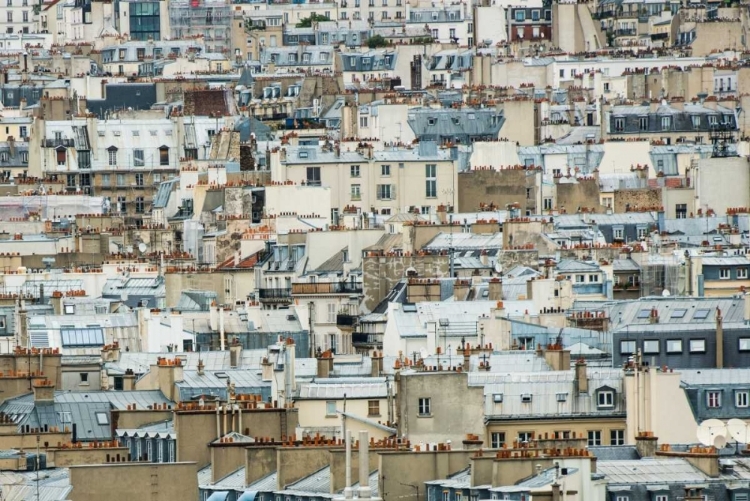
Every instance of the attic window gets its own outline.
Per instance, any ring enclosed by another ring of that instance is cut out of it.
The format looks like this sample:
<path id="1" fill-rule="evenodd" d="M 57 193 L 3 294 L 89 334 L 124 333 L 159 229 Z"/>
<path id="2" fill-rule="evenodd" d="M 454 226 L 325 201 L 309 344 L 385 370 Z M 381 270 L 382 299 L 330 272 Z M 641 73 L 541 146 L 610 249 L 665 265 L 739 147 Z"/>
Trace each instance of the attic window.
<path id="1" fill-rule="evenodd" d="M 557 392 L 556 397 L 557 402 L 565 402 L 567 399 L 567 393 L 558 393 Z"/>
<path id="2" fill-rule="evenodd" d="M 97 412 L 96 415 L 96 419 L 98 424 L 102 426 L 110 425 L 109 424 L 109 418 L 106 412 Z"/>
<path id="3" fill-rule="evenodd" d="M 428 125 L 432 125 L 430 126 L 436 125 L 437 119 L 432 117 L 430 118 L 428 118 Z"/>
<path id="4" fill-rule="evenodd" d="M 493 402 L 496 403 L 502 403 L 503 401 L 503 394 L 501 393 L 495 393 L 497 394 L 493 394 Z"/>
<path id="5" fill-rule="evenodd" d="M 300 151 L 298 154 L 298 158 L 308 158 L 309 154 L 307 151 Z"/>
<path id="6" fill-rule="evenodd" d="M 521 402 L 524 403 L 531 403 L 532 399 L 532 394 L 528 393 L 523 393 L 525 394 L 521 394 Z"/>
<path id="7" fill-rule="evenodd" d="M 459 125 L 460 121 L 458 117 L 453 117 L 452 119 L 452 123 L 455 125 Z"/>
<path id="8" fill-rule="evenodd" d="M 696 310 L 693 316 L 694 321 L 695 320 L 702 320 L 708 318 L 710 311 L 709 309 L 700 309 Z"/>
<path id="9" fill-rule="evenodd" d="M 73 304 L 65 304 L 64 307 L 64 314 L 67 315 L 74 315 L 75 313 L 75 305 Z"/>
<path id="10" fill-rule="evenodd" d="M 651 311 L 650 309 L 644 309 L 640 310 L 637 316 L 638 319 L 646 319 L 650 317 Z"/>
<path id="11" fill-rule="evenodd" d="M 473 120 L 477 118 L 476 117 L 475 113 L 469 113 L 467 117 L 468 117 L 469 120 Z"/>
<path id="12" fill-rule="evenodd" d="M 684 318 L 687 312 L 687 309 L 676 309 L 672 311 L 670 318 L 675 319 L 677 319 Z"/>

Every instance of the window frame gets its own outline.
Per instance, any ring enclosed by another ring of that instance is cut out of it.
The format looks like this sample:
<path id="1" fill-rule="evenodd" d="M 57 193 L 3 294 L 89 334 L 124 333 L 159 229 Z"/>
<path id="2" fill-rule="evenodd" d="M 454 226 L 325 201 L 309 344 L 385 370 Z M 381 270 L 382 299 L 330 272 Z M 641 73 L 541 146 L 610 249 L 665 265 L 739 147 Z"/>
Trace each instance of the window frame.
<path id="1" fill-rule="evenodd" d="M 710 409 L 717 409 L 722 407 L 722 392 L 719 390 L 707 390 L 705 395 L 706 401 L 706 407 Z"/>
<path id="2" fill-rule="evenodd" d="M 431 401 L 431 397 L 418 397 L 418 417 L 431 417 L 432 415 Z"/>

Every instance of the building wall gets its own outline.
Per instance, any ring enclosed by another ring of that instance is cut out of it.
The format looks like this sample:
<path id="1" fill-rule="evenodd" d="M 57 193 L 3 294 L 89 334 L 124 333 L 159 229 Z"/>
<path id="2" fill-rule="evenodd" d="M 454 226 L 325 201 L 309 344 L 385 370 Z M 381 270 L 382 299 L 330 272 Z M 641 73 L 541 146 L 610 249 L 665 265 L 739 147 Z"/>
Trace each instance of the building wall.
<path id="1" fill-rule="evenodd" d="M 507 446 L 512 448 L 514 440 L 518 440 L 519 433 L 534 433 L 535 437 L 541 439 L 546 436 L 550 438 L 554 437 L 556 433 L 569 433 L 572 439 L 579 439 L 586 443 L 589 431 L 599 431 L 601 435 L 601 445 L 610 445 L 611 430 L 626 430 L 626 420 L 623 418 L 593 417 L 574 419 L 560 419 L 526 420 L 522 418 L 514 419 L 507 422 L 491 422 L 486 425 L 485 443 L 487 447 L 491 447 L 492 443 L 491 437 L 493 433 L 504 433 Z"/>
<path id="2" fill-rule="evenodd" d="M 632 210 L 637 208 L 642 209 L 658 207 L 662 205 L 662 189 L 642 188 L 644 189 L 633 189 L 615 190 L 614 195 L 614 204 L 613 208 L 615 213 L 621 213 L 626 212 L 626 207 Z"/>
<path id="3" fill-rule="evenodd" d="M 337 414 L 333 415 L 327 415 L 327 404 L 328 400 L 296 400 L 294 404 L 299 411 L 300 419 L 300 427 L 308 428 L 340 427 L 342 423 L 341 415 Z M 379 422 L 385 423 L 388 419 L 388 398 L 357 399 L 349 398 L 346 401 L 346 412 L 357 416 Z M 369 415 L 369 400 L 377 401 L 379 408 L 379 414 L 373 415 Z M 336 411 L 343 411 L 344 407 L 344 400 L 330 400 L 336 402 Z M 379 435 L 374 437 L 377 440 L 390 435 L 382 431 Z M 362 426 L 360 423 L 356 423 L 355 427 Z M 327 432 L 325 436 L 330 436 Z M 338 432 L 337 436 L 342 436 Z"/>
<path id="4" fill-rule="evenodd" d="M 424 487 L 424 482 L 442 478 L 446 478 L 450 475 L 466 468 L 476 451 L 470 450 L 452 450 L 448 451 L 412 452 L 381 452 L 379 459 L 378 469 L 381 480 L 380 491 L 384 501 L 396 501 L 404 499 L 414 499 L 415 493 L 415 485 Z M 427 497 L 424 488 L 419 488 L 419 497 L 414 501 L 425 501 Z M 459 444 L 466 437 L 463 433 L 458 441 L 452 443 Z M 416 441 L 412 439 L 412 444 Z"/>
<path id="5" fill-rule="evenodd" d="M 743 26 L 741 21 L 722 20 L 718 22 L 700 22 L 695 25 L 696 38 L 691 42 L 692 56 L 705 57 L 716 50 L 733 49 L 740 49 L 746 46 L 744 42 Z"/>
<path id="6" fill-rule="evenodd" d="M 707 208 L 713 209 L 717 214 L 725 214 L 728 207 L 745 207 L 750 206 L 750 165 L 746 157 L 730 157 L 726 158 L 709 158 L 699 160 L 695 183 L 697 199 L 696 204 L 696 210 L 701 207 L 705 213 Z M 732 183 L 727 183 L 726 179 L 731 179 Z"/>
<path id="7" fill-rule="evenodd" d="M 480 209 L 480 204 L 493 204 L 500 210 L 505 209 L 507 204 L 520 204 L 521 213 L 525 214 L 527 210 L 536 215 L 541 208 L 541 169 L 512 168 L 501 170 L 496 170 L 487 168 L 468 171 L 460 173 L 458 177 L 458 212 L 472 212 Z"/>
<path id="8" fill-rule="evenodd" d="M 363 269 L 363 276 L 364 306 L 371 311 L 399 281 L 405 277 L 408 269 L 413 268 L 420 277 L 446 277 L 449 273 L 449 259 L 447 255 L 443 256 L 434 255 L 424 256 L 377 256 L 366 256 L 363 259 L 362 265 Z"/>
<path id="9" fill-rule="evenodd" d="M 73 501 L 97 501 L 103 499 L 115 501 L 123 501 L 135 499 L 148 499 L 154 501 L 171 501 L 177 499 L 195 499 L 198 491 L 196 463 L 153 464 L 129 463 L 82 466 L 71 466 L 70 471 L 70 481 L 72 488 L 69 499 Z"/>
<path id="10" fill-rule="evenodd" d="M 500 138 L 521 146 L 532 146 L 537 144 L 538 136 L 536 128 L 539 122 L 538 113 L 538 107 L 533 99 L 515 99 L 501 102 L 499 108 L 503 110 L 506 123 L 500 131 Z M 510 85 L 517 87 L 530 81 L 529 79 L 533 74 L 533 68 L 530 68 L 528 74 L 524 73 L 518 76 L 518 80 L 514 79 Z M 521 70 L 526 68 L 516 68 Z"/>
<path id="11" fill-rule="evenodd" d="M 47 465 L 59 468 L 80 465 L 94 465 L 107 463 L 115 460 L 118 456 L 124 460 L 128 458 L 129 450 L 125 447 L 112 447 L 92 449 L 88 448 L 74 449 L 46 449 L 47 459 Z"/>
<path id="12" fill-rule="evenodd" d="M 443 372 L 424 372 L 407 375 L 402 374 L 398 380 L 397 419 L 400 436 L 405 435 L 414 443 L 427 442 L 431 443 L 450 440 L 457 445 L 465 439 L 467 432 L 483 436 L 484 424 L 484 402 L 483 387 L 468 387 L 468 377 L 465 373 Z M 419 416 L 419 398 L 430 398 L 431 414 L 427 416 Z M 454 395 L 449 400 L 443 395 Z"/>
<path id="13" fill-rule="evenodd" d="M 594 209 L 598 211 L 601 209 L 600 202 L 600 193 L 598 180 L 594 178 L 580 179 L 575 182 L 555 182 L 556 194 L 556 209 L 561 210 L 564 208 L 567 213 L 575 213 L 580 208 L 585 208 Z"/>

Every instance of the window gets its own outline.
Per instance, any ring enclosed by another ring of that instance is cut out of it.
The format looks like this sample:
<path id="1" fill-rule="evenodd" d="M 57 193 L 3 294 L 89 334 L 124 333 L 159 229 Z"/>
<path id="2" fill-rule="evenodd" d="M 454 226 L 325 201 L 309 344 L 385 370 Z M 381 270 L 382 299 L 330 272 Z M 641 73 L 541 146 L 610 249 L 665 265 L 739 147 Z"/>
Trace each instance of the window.
<path id="1" fill-rule="evenodd" d="M 620 341 L 620 351 L 621 355 L 630 355 L 636 352 L 636 341 Z"/>
<path id="2" fill-rule="evenodd" d="M 83 328 L 66 327 L 60 329 L 61 337 L 62 346 L 68 348 L 85 347 L 100 347 L 104 345 L 104 335 L 101 327 L 87 327 Z"/>
<path id="3" fill-rule="evenodd" d="M 667 131 L 671 129 L 671 117 L 667 116 L 663 116 L 665 117 L 661 117 L 661 128 L 663 131 Z"/>
<path id="4" fill-rule="evenodd" d="M 503 394 L 501 393 L 497 393 L 493 394 L 493 402 L 496 403 L 502 403 L 503 401 Z"/>
<path id="5" fill-rule="evenodd" d="M 601 431 L 597 430 L 591 430 L 589 431 L 588 432 L 588 436 L 587 445 L 590 446 L 597 446 L 601 445 Z"/>
<path id="6" fill-rule="evenodd" d="M 741 267 L 736 269 L 737 277 L 737 279 L 747 279 L 748 277 L 748 269 L 746 268 Z"/>
<path id="7" fill-rule="evenodd" d="M 684 318 L 687 312 L 687 309 L 676 309 L 671 312 L 670 318 L 675 319 L 679 319 Z"/>
<path id="8" fill-rule="evenodd" d="M 387 185 L 377 185 L 377 200 L 393 200 L 395 197 L 395 186 L 385 184 Z"/>
<path id="9" fill-rule="evenodd" d="M 624 437 L 624 430 L 610 430 L 610 445 L 624 445 L 625 442 Z"/>
<path id="10" fill-rule="evenodd" d="M 89 385 L 88 384 L 88 378 L 89 374 L 84 372 L 83 373 L 79 373 L 80 383 L 81 384 Z"/>
<path id="11" fill-rule="evenodd" d="M 532 10 L 532 21 L 539 21 L 540 19 L 540 11 L 538 10 Z"/>
<path id="12" fill-rule="evenodd" d="M 427 164 L 425 169 L 426 183 L 426 189 L 425 196 L 428 198 L 433 198 L 437 197 L 437 185 L 436 164 Z"/>
<path id="13" fill-rule="evenodd" d="M 750 392 L 747 390 L 737 390 L 735 393 L 735 406 L 745 408 L 743 407 L 748 407 L 748 404 Z"/>
<path id="14" fill-rule="evenodd" d="M 306 181 L 307 185 L 314 186 L 321 186 L 321 176 L 320 167 L 307 167 L 306 172 Z"/>
<path id="15" fill-rule="evenodd" d="M 683 219 L 687 218 L 687 204 L 675 204 L 675 208 L 676 218 L 679 219 Z"/>
<path id="16" fill-rule="evenodd" d="M 707 408 L 717 408 L 721 407 L 721 391 L 707 391 Z"/>
<path id="17" fill-rule="evenodd" d="M 710 309 L 697 309 L 693 315 L 693 320 L 702 320 L 707 318 L 710 313 Z"/>
<path id="18" fill-rule="evenodd" d="M 143 459 L 142 458 L 142 445 L 141 440 L 137 439 L 136 440 L 136 458 L 139 460 Z"/>
<path id="19" fill-rule="evenodd" d="M 616 240 L 624 240 L 624 228 L 622 227 L 613 227 L 613 239 Z"/>
<path id="20" fill-rule="evenodd" d="M 682 353 L 682 340 L 676 339 L 671 340 L 666 340 L 666 350 L 667 354 L 673 354 Z"/>
<path id="21" fill-rule="evenodd" d="M 136 186 L 140 187 L 144 186 L 144 174 L 142 173 L 136 173 L 135 176 L 135 182 Z"/>
<path id="22" fill-rule="evenodd" d="M 654 501 L 668 501 L 668 495 L 661 494 L 655 496 Z"/>
<path id="23" fill-rule="evenodd" d="M 689 342 L 689 349 L 690 353 L 706 353 L 706 339 L 691 339 Z"/>
<path id="24" fill-rule="evenodd" d="M 124 174 L 117 174 L 116 177 L 116 185 L 119 187 L 125 186 L 126 184 L 125 178 L 126 180 L 126 178 Z"/>
<path id="25" fill-rule="evenodd" d="M 71 304 L 65 304 L 64 307 L 64 314 L 67 315 L 74 315 L 75 313 L 75 305 Z"/>
<path id="26" fill-rule="evenodd" d="M 739 351 L 750 351 L 750 338 L 740 338 L 739 341 Z"/>
<path id="27" fill-rule="evenodd" d="M 153 457 L 152 446 L 153 448 L 153 441 L 149 439 L 146 440 L 147 448 L 147 453 L 146 458 L 148 461 L 152 461 Z"/>
<path id="28" fill-rule="evenodd" d="M 160 463 L 164 462 L 162 440 L 156 440 L 157 456 L 157 461 Z"/>
<path id="29" fill-rule="evenodd" d="M 385 177 L 389 177 L 391 174 L 391 170 L 390 165 L 381 165 L 381 176 Z"/>
<path id="30" fill-rule="evenodd" d="M 168 443 L 168 461 L 171 462 L 175 462 L 175 441 L 171 439 Z"/>
<path id="31" fill-rule="evenodd" d="M 492 449 L 498 449 L 503 447 L 505 443 L 505 432 L 492 432 L 490 435 L 491 441 L 490 439 L 490 444 Z"/>
<path id="32" fill-rule="evenodd" d="M 162 146 L 164 147 L 159 148 L 159 152 L 160 164 L 162 166 L 168 166 L 169 164 L 169 149 L 170 148 Z"/>
<path id="33" fill-rule="evenodd" d="M 135 212 L 139 214 L 141 214 L 145 212 L 145 202 L 144 197 L 140 196 L 135 198 Z"/>
<path id="34" fill-rule="evenodd" d="M 360 177 L 360 166 L 358 165 L 354 165 L 350 166 L 350 177 L 352 177 L 356 178 Z"/>
<path id="35" fill-rule="evenodd" d="M 614 121 L 614 130 L 620 132 L 618 131 L 623 131 L 625 127 L 625 119 L 623 118 L 615 118 Z"/>
<path id="36" fill-rule="evenodd" d="M 142 167 L 145 165 L 144 154 L 144 150 L 140 149 L 135 149 L 133 152 L 133 163 L 135 167 Z"/>
<path id="37" fill-rule="evenodd" d="M 418 398 L 418 416 L 431 416 L 431 398 Z"/>
<path id="38" fill-rule="evenodd" d="M 330 417 L 331 416 L 336 416 L 336 401 L 326 401 L 326 416 Z"/>
<path id="39" fill-rule="evenodd" d="M 722 280 L 726 280 L 730 279 L 730 268 L 720 268 L 720 272 L 719 277 Z"/>
<path id="40" fill-rule="evenodd" d="M 518 441 L 522 443 L 526 442 L 530 442 L 533 438 L 533 432 L 523 431 L 518 433 Z"/>
<path id="41" fill-rule="evenodd" d="M 694 115 L 691 117 L 692 121 L 692 125 L 694 129 L 699 129 L 701 124 L 699 123 L 701 122 L 700 117 L 699 115 Z"/>
<path id="42" fill-rule="evenodd" d="M 109 417 L 107 413 L 105 412 L 96 412 L 96 419 L 98 424 L 102 426 L 104 426 L 109 425 Z"/>
<path id="43" fill-rule="evenodd" d="M 368 416 L 379 416 L 380 414 L 380 406 L 379 408 L 380 401 L 378 400 L 369 400 L 368 403 Z"/>
<path id="44" fill-rule="evenodd" d="M 357 184 L 353 184 L 352 186 L 351 184 L 351 200 L 353 201 L 357 201 L 361 200 L 361 185 Z"/>
<path id="45" fill-rule="evenodd" d="M 660 354 L 660 344 L 659 340 L 644 340 L 643 345 L 643 354 Z"/>
<path id="46" fill-rule="evenodd" d="M 531 403 L 533 398 L 532 394 L 528 393 L 525 393 L 521 394 L 521 402 L 524 403 Z"/>
<path id="47" fill-rule="evenodd" d="M 567 400 L 568 393 L 558 393 L 557 392 L 556 397 L 557 402 L 566 402 Z"/>
<path id="48" fill-rule="evenodd" d="M 598 392 L 597 397 L 597 401 L 598 407 L 603 408 L 609 408 L 614 407 L 614 391 L 608 390 L 603 390 Z"/>
<path id="49" fill-rule="evenodd" d="M 108 165 L 111 166 L 116 166 L 117 164 L 117 148 L 113 147 L 110 147 L 108 151 Z"/>
<path id="50" fill-rule="evenodd" d="M 525 15 L 525 11 L 523 10 L 516 10 L 514 14 L 515 14 L 515 18 L 516 22 L 524 22 L 526 17 Z"/>

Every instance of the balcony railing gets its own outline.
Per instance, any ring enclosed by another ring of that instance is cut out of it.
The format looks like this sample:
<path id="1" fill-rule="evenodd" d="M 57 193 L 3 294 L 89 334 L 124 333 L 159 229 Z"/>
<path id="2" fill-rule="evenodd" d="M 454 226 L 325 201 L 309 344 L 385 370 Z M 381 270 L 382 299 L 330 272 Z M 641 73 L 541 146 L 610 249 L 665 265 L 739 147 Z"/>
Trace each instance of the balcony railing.
<path id="1" fill-rule="evenodd" d="M 355 345 L 380 346 L 382 346 L 383 342 L 383 334 L 374 334 L 356 333 L 352 333 L 352 344 Z"/>
<path id="2" fill-rule="evenodd" d="M 615 36 L 635 36 L 637 33 L 637 29 L 633 28 L 624 28 L 622 29 L 618 29 L 614 31 Z"/>
<path id="3" fill-rule="evenodd" d="M 313 283 L 292 283 L 292 294 L 298 295 L 317 294 L 358 294 L 362 293 L 362 284 L 354 282 L 317 282 Z"/>
<path id="4" fill-rule="evenodd" d="M 345 313 L 338 313 L 337 315 L 336 322 L 337 326 L 343 327 L 347 327 L 351 328 L 355 326 L 357 322 L 358 316 Z"/>
<path id="5" fill-rule="evenodd" d="M 291 289 L 287 288 L 259 288 L 258 291 L 258 296 L 260 300 L 291 300 Z"/>
<path id="6" fill-rule="evenodd" d="M 66 139 L 60 138 L 62 139 L 45 139 L 43 142 L 43 147 L 52 148 L 56 148 L 60 146 L 67 147 L 74 147 L 74 139 Z"/>

